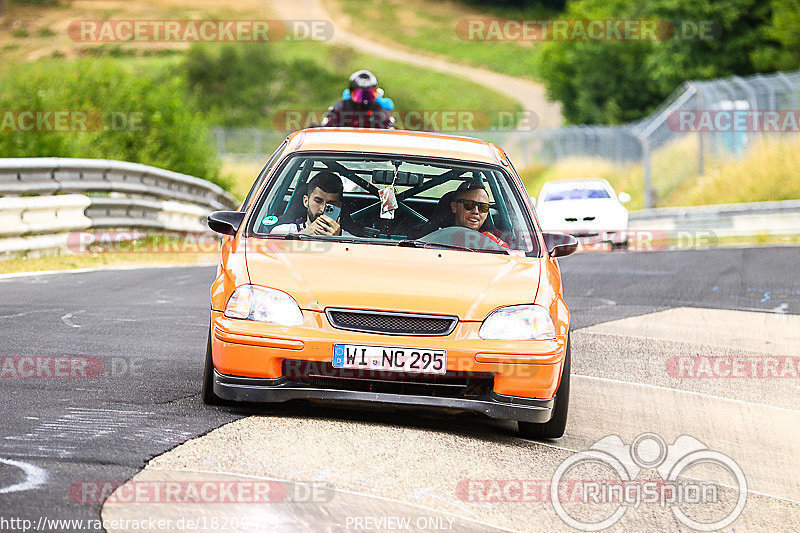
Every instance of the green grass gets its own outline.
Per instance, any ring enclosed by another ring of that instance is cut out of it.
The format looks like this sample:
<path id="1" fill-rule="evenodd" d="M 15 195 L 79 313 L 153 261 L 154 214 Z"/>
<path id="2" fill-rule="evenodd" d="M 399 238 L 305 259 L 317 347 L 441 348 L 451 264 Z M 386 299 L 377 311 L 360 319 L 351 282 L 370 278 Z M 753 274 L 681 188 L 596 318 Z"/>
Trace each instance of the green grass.
<path id="1" fill-rule="evenodd" d="M 656 207 L 687 206 L 800 199 L 800 136 L 778 137 L 757 141 L 742 158 L 730 157 L 706 160 L 706 171 L 703 176 L 698 175 L 696 137 L 690 135 L 669 144 L 654 154 L 651 161 L 651 181 L 657 196 Z M 533 166 L 519 171 L 530 194 L 537 196 L 544 182 L 552 180 L 587 177 L 606 178 L 618 192 L 625 191 L 633 196 L 628 209 L 640 209 L 644 207 L 643 171 L 641 164 L 619 165 L 606 160 L 585 158 L 571 158 L 550 166 Z"/>
<path id="2" fill-rule="evenodd" d="M 399 43 L 407 48 L 446 56 L 456 61 L 518 77 L 535 78 L 539 69 L 539 45 L 534 42 L 510 42 L 467 40 L 456 31 L 460 20 L 479 18 L 524 19 L 543 19 L 553 17 L 556 13 L 545 8 L 529 9 L 492 7 L 488 8 L 477 3 L 461 3 L 452 1 L 424 2 L 420 0 L 378 0 L 371 2 L 356 0 L 327 0 L 326 5 L 330 11 L 337 11 L 349 17 L 352 31 L 379 41 Z"/>
<path id="3" fill-rule="evenodd" d="M 269 47 L 269 53 L 288 69 L 299 69 L 300 74 L 277 70 L 264 74 L 264 83 L 292 76 L 301 80 L 293 90 L 281 90 L 281 98 L 265 109 L 263 118 L 257 125 L 263 127 L 271 127 L 273 114 L 288 110 L 310 111 L 309 118 L 320 123 L 326 109 L 340 98 L 351 72 L 362 69 L 368 69 L 376 75 L 387 96 L 393 100 L 397 111 L 420 110 L 463 110 L 484 112 L 487 116 L 495 118 L 498 112 L 511 112 L 522 111 L 518 102 L 481 85 L 457 77 L 428 70 L 414 69 L 412 76 L 407 64 L 380 58 L 344 47 L 314 42 L 278 42 L 263 45 Z"/>

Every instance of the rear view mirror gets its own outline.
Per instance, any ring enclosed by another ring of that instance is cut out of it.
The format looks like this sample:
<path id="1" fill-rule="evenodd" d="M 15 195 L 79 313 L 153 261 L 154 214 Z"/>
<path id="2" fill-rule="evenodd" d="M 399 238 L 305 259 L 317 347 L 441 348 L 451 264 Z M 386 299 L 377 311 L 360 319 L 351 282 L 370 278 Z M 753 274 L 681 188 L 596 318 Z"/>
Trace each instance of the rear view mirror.
<path id="1" fill-rule="evenodd" d="M 423 178 L 421 174 L 404 171 L 398 171 L 395 180 L 394 171 L 388 170 L 373 170 L 372 175 L 372 182 L 376 185 L 389 185 L 393 183 L 398 186 L 417 186 L 422 184 Z"/>
<path id="2" fill-rule="evenodd" d="M 552 233 L 544 232 L 543 235 L 547 249 L 552 257 L 562 257 L 570 255 L 577 250 L 579 242 L 574 236 L 561 233 Z"/>
<path id="3" fill-rule="evenodd" d="M 235 235 L 244 219 L 245 213 L 240 211 L 218 211 L 211 213 L 208 217 L 208 227 L 215 232 L 226 235 Z"/>
<path id="4" fill-rule="evenodd" d="M 626 192 L 621 192 L 618 194 L 618 198 L 621 203 L 625 204 L 631 201 L 631 195 Z"/>

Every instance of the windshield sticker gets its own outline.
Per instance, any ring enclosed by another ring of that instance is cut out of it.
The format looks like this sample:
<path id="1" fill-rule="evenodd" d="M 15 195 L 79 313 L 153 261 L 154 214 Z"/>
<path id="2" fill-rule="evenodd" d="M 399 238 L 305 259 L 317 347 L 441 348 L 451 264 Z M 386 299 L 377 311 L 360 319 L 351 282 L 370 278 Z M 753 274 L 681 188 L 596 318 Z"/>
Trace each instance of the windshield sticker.
<path id="1" fill-rule="evenodd" d="M 268 225 L 270 226 L 276 224 L 278 221 L 278 217 L 273 215 L 271 215 L 266 217 L 262 220 L 262 224 L 264 225 Z"/>

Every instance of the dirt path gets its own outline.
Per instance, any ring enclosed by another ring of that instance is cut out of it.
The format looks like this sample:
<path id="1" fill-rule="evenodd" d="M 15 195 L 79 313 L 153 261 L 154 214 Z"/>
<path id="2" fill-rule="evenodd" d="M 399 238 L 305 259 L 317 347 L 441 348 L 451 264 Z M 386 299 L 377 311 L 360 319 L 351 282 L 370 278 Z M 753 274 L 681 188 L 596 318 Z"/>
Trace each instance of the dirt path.
<path id="1" fill-rule="evenodd" d="M 387 59 L 404 62 L 418 67 L 431 69 L 444 73 L 461 77 L 485 86 L 519 101 L 524 109 L 535 113 L 538 118 L 538 128 L 558 127 L 561 123 L 561 104 L 546 101 L 544 87 L 537 83 L 497 73 L 486 69 L 453 63 L 440 56 L 424 55 L 396 47 L 387 46 L 349 32 L 342 20 L 326 10 L 319 0 L 270 0 L 273 13 L 280 19 L 301 19 L 330 20 L 334 26 L 334 36 L 331 42 L 367 51 L 372 54 Z"/>

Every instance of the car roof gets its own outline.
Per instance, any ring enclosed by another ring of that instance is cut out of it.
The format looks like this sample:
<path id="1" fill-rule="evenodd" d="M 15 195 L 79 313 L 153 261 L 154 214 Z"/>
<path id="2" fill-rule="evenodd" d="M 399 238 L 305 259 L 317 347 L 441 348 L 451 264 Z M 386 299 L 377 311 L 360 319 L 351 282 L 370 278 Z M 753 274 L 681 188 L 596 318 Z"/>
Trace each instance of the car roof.
<path id="1" fill-rule="evenodd" d="M 289 143 L 293 151 L 335 151 L 389 153 L 448 158 L 494 164 L 500 163 L 501 159 L 506 159 L 504 152 L 494 144 L 481 140 L 468 137 L 416 131 L 348 128 L 311 128 L 296 132 L 289 136 Z"/>
<path id="2" fill-rule="evenodd" d="M 613 191 L 613 188 L 607 180 L 603 178 L 580 178 L 578 179 L 564 179 L 548 181 L 542 187 L 542 191 L 552 188 L 563 190 L 572 187 L 578 188 L 593 187 L 599 186 Z"/>

